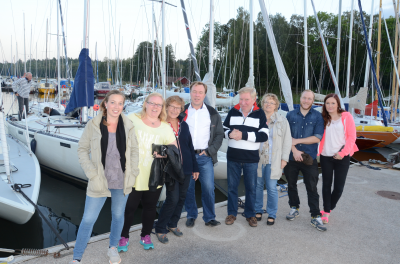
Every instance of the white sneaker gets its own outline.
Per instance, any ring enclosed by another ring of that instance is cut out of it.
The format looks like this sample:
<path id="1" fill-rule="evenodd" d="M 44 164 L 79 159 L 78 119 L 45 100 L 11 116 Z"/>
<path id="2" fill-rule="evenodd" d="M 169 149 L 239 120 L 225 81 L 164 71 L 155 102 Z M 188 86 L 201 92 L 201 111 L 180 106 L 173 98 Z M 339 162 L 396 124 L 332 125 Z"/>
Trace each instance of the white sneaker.
<path id="1" fill-rule="evenodd" d="M 69 264 L 73 264 L 82 263 L 81 261 L 73 260 L 69 262 Z"/>
<path id="2" fill-rule="evenodd" d="M 108 249 L 108 253 L 107 254 L 109 257 L 109 263 L 112 264 L 119 264 L 121 261 L 121 259 L 118 253 L 118 251 L 117 247 L 112 247 Z"/>

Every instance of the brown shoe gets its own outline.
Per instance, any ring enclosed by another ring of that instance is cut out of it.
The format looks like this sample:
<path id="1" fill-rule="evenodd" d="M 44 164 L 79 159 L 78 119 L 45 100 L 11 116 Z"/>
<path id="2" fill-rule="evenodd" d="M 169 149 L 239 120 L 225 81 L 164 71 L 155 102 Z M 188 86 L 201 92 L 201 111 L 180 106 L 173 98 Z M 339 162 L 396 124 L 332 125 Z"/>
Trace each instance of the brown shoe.
<path id="1" fill-rule="evenodd" d="M 228 215 L 225 220 L 226 225 L 232 225 L 236 219 L 236 217 L 232 215 Z"/>
<path id="2" fill-rule="evenodd" d="M 247 222 L 248 221 L 250 226 L 253 227 L 257 227 L 257 221 L 256 217 L 249 217 L 251 218 L 246 218 Z"/>

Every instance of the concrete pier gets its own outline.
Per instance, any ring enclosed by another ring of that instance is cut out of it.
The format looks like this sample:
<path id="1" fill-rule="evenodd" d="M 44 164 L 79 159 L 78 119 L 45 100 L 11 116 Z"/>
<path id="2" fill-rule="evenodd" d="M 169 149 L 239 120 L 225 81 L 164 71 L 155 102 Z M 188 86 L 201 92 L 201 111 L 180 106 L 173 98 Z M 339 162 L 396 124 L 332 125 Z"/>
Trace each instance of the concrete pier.
<path id="1" fill-rule="evenodd" d="M 227 215 L 226 202 L 217 205 L 216 212 L 217 220 L 221 221 L 221 225 L 216 227 L 206 227 L 200 213 L 193 228 L 187 228 L 185 224 L 186 218 L 181 219 L 178 226 L 184 234 L 182 238 L 169 233 L 169 244 L 161 244 L 152 233 L 152 240 L 156 249 L 146 251 L 139 243 L 140 235 L 140 226 L 133 227 L 130 236 L 130 244 L 128 252 L 120 253 L 123 263 L 290 263 L 396 263 L 400 263 L 400 222 L 399 218 L 400 200 L 389 199 L 376 195 L 377 191 L 387 191 L 400 192 L 400 171 L 392 170 L 372 170 L 365 167 L 353 166 L 349 172 L 343 195 L 336 208 L 332 213 L 326 232 L 320 232 L 310 225 L 310 216 L 305 187 L 301 182 L 298 187 L 301 203 L 299 217 L 293 221 L 286 220 L 285 216 L 289 211 L 288 200 L 287 196 L 279 198 L 279 206 L 275 226 L 266 226 L 267 215 L 263 215 L 262 221 L 258 223 L 258 227 L 250 227 L 244 217 L 239 214 L 235 223 L 230 226 L 225 225 L 224 220 Z M 81 262 L 89 264 L 107 263 L 108 234 L 92 238 Z M 37 258 L 29 257 L 18 257 L 14 263 L 67 263 L 72 260 L 72 252 L 63 252 L 61 258 L 55 259 L 51 256 Z M 322 209 L 321 181 L 318 185 L 320 197 L 320 208 Z M 48 249 L 53 253 L 62 247 L 58 246 Z"/>

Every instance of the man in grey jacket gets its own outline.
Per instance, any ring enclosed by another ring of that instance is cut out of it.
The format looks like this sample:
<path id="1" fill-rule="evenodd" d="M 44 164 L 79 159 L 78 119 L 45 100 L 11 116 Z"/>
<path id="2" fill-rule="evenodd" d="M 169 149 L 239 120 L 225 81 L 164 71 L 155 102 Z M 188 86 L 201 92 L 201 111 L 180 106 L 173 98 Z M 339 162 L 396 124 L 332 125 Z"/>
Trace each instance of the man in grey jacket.
<path id="1" fill-rule="evenodd" d="M 22 120 L 23 116 L 23 111 L 25 105 L 26 111 L 27 114 L 29 110 L 29 96 L 31 84 L 32 76 L 31 72 L 27 72 L 19 79 L 12 84 L 13 90 L 16 95 L 18 100 L 19 108 L 18 116 L 19 120 Z"/>
<path id="2" fill-rule="evenodd" d="M 215 226 L 220 225 L 220 222 L 216 221 L 215 216 L 214 170 L 213 165 L 217 163 L 217 153 L 222 144 L 224 133 L 221 118 L 218 112 L 212 107 L 203 103 L 207 92 L 207 86 L 201 82 L 193 82 L 190 89 L 191 103 L 186 105 L 183 113 L 184 117 L 184 121 L 188 124 L 196 154 L 196 158 L 199 168 L 199 180 L 201 184 L 202 190 L 203 219 L 206 226 Z M 185 208 L 187 212 L 187 218 L 186 227 L 193 227 L 198 214 L 195 196 L 195 180 L 191 179 L 185 202 Z"/>

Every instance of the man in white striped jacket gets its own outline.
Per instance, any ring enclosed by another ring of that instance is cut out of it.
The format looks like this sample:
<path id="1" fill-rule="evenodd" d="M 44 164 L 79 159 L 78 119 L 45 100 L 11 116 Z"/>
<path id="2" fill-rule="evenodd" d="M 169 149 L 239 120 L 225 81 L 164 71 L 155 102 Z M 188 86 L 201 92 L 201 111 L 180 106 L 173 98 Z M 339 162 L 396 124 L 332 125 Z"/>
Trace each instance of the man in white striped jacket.
<path id="1" fill-rule="evenodd" d="M 243 169 L 244 180 L 246 192 L 245 208 L 244 212 L 246 219 L 252 227 L 257 227 L 257 220 L 255 216 L 256 185 L 257 183 L 257 171 L 259 159 L 259 153 L 260 143 L 268 140 L 269 133 L 265 112 L 256 105 L 256 90 L 251 87 L 246 87 L 239 90 L 240 102 L 230 110 L 223 124 L 225 136 L 228 140 L 227 161 L 228 199 L 228 215 L 225 220 L 226 225 L 232 225 L 236 219 L 238 207 L 238 187 Z"/>
<path id="2" fill-rule="evenodd" d="M 21 78 L 14 82 L 12 86 L 13 90 L 17 97 L 19 106 L 18 118 L 21 120 L 23 119 L 23 107 L 25 106 L 26 110 L 26 113 L 28 113 L 29 107 L 29 97 L 30 89 L 31 85 L 32 75 L 30 72 L 26 72 Z"/>

